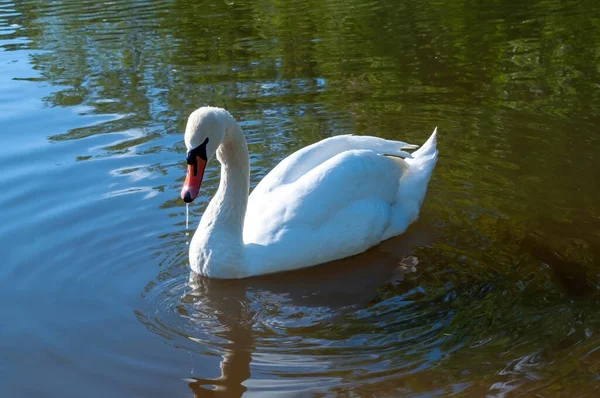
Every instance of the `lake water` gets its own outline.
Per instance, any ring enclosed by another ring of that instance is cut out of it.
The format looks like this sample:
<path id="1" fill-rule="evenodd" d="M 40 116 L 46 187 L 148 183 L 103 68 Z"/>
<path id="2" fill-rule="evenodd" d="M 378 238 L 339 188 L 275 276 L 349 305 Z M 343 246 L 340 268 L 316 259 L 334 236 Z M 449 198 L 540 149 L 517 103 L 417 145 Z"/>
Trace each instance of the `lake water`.
<path id="1" fill-rule="evenodd" d="M 401 396 L 484 395 L 595 396 L 600 388 L 600 2 L 588 0 L 478 1 L 300 1 L 0 0 L 0 240 L 2 256 L 0 271 L 0 397 L 124 397 L 259 396 Z M 181 137 L 188 113 L 207 103 L 227 108 L 241 123 L 250 145 L 253 185 L 286 155 L 321 138 L 343 133 L 366 134 L 421 144 L 438 125 L 440 154 L 418 222 L 405 233 L 361 255 L 335 263 L 288 274 L 228 282 L 189 278 L 187 244 L 218 182 L 218 163 L 210 163 L 200 197 L 190 208 L 190 227 L 186 230 L 185 203 L 178 197 L 185 171 L 185 148 Z"/>

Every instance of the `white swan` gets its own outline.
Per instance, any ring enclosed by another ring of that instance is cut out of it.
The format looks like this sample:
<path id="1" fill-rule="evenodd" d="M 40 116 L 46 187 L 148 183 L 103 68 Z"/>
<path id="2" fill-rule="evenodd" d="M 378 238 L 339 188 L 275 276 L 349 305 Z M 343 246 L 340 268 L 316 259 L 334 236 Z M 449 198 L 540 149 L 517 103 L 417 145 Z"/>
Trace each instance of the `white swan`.
<path id="1" fill-rule="evenodd" d="M 437 156 L 435 130 L 424 146 L 412 154 L 402 151 L 418 147 L 401 142 L 372 137 L 344 135 L 328 138 L 299 150 L 283 160 L 258 184 L 249 197 L 249 157 L 246 140 L 237 122 L 225 109 L 203 107 L 193 112 L 188 119 L 184 139 L 188 150 L 186 179 L 180 195 L 185 202 L 191 202 L 198 194 L 205 166 L 215 153 L 221 165 L 221 176 L 219 188 L 207 208 L 193 237 L 189 251 L 191 269 L 196 273 L 215 278 L 240 278 L 302 268 L 358 254 L 388 238 L 400 234 L 417 218 Z"/>

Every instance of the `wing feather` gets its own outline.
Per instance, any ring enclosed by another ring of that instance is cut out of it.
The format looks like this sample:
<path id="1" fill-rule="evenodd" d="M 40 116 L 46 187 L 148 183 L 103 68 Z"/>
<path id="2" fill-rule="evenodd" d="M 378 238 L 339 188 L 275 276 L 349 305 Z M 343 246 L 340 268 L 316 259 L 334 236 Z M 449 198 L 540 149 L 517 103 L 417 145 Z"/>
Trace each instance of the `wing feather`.
<path id="1" fill-rule="evenodd" d="M 367 199 L 380 201 L 389 205 L 394 201 L 400 178 L 405 169 L 396 161 L 369 150 L 354 150 L 341 153 L 329 159 L 300 177 L 293 183 L 285 184 L 266 192 L 253 192 L 250 199 L 244 227 L 244 242 L 249 243 L 272 244 L 282 238 L 287 231 L 305 227 L 314 231 L 321 229 L 326 230 L 328 234 L 339 235 L 339 231 L 327 230 L 331 220 L 336 214 L 350 206 L 355 202 Z"/>

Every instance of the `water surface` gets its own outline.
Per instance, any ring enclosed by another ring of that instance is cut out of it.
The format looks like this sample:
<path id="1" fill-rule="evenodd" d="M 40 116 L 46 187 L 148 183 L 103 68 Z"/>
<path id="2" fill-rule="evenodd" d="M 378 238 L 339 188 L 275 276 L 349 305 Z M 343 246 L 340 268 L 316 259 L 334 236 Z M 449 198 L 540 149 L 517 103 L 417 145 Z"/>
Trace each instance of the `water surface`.
<path id="1" fill-rule="evenodd" d="M 0 395 L 8 397 L 123 397 L 208 396 L 212 390 L 224 396 L 279 394 L 380 396 L 505 395 L 576 396 L 597 394 L 600 378 L 600 165 L 597 159 L 600 148 L 600 4 L 593 1 L 535 0 L 522 4 L 506 1 L 249 1 L 1 0 L 0 5 L 0 233 L 3 263 L 0 269 Z M 241 122 L 251 153 L 253 186 L 281 159 L 299 148 L 329 136 L 346 133 L 375 135 L 420 144 L 438 125 L 440 156 L 418 222 L 405 233 L 359 256 L 312 269 L 241 281 L 190 280 L 186 249 L 192 233 L 218 183 L 218 164 L 209 165 L 202 194 L 190 208 L 190 227 L 186 229 L 185 204 L 178 198 L 186 161 L 182 133 L 188 113 L 202 105 L 224 106 Z"/>

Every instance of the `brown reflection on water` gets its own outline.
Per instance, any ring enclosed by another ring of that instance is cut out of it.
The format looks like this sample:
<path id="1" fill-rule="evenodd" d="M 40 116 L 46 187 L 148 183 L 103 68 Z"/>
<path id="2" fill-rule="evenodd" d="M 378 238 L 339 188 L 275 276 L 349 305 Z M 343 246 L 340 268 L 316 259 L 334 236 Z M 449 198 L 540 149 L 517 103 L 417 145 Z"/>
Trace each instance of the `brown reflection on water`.
<path id="1" fill-rule="evenodd" d="M 274 382 L 269 368 L 282 376 L 294 378 L 298 381 L 286 387 L 290 391 L 312 390 L 310 373 L 317 372 L 315 380 L 325 378 L 317 384 L 322 386 L 329 385 L 336 379 L 336 369 L 349 368 L 344 372 L 353 372 L 353 362 L 361 357 L 360 353 L 351 356 L 349 350 L 366 349 L 365 361 L 375 363 L 368 346 L 357 347 L 342 336 L 328 335 L 327 328 L 344 327 L 347 319 L 363 309 L 377 302 L 380 289 L 417 277 L 419 267 L 432 265 L 418 262 L 413 249 L 433 244 L 434 235 L 427 223 L 417 222 L 402 237 L 392 238 L 379 246 L 357 256 L 302 270 L 241 280 L 213 280 L 191 273 L 185 287 L 181 296 L 175 298 L 171 289 L 160 290 L 153 300 L 159 309 L 153 320 L 145 317 L 143 321 L 151 331 L 176 338 L 172 344 L 194 351 L 202 351 L 208 346 L 218 347 L 220 377 L 184 377 L 195 396 L 241 396 L 246 390 L 244 383 L 252 374 L 259 382 L 266 377 L 266 385 Z M 159 313 L 172 307 L 183 318 L 177 319 Z M 325 363 L 322 371 L 317 371 L 309 366 L 314 360 Z M 202 365 L 191 372 L 215 373 Z M 362 333 L 371 333 L 358 323 L 355 331 Z M 387 338 L 379 331 L 373 336 L 377 340 Z M 308 375 L 302 373 L 302 369 L 310 370 Z M 257 369 L 259 374 L 253 375 L 252 369 Z M 186 324 L 182 319 L 190 320 L 192 324 Z M 394 311 L 393 307 L 382 312 Z"/>

